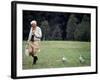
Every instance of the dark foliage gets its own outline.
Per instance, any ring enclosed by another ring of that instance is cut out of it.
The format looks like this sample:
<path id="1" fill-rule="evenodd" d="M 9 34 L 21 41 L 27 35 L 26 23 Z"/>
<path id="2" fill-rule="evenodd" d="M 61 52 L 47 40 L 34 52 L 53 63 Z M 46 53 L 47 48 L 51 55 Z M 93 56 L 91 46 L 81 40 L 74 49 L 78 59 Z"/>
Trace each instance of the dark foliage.
<path id="1" fill-rule="evenodd" d="M 24 9 L 23 14 L 23 40 L 27 40 L 28 39 L 29 31 L 31 26 L 30 23 L 32 20 L 36 20 L 38 25 L 42 30 L 42 34 L 43 34 L 42 40 L 73 40 L 86 41 L 90 41 L 90 35 L 91 37 L 90 32 L 91 32 L 90 29 L 91 28 L 90 25 L 91 27 L 90 22 L 90 14 L 80 13 L 72 13 L 56 12 L 47 12 L 43 11 L 45 12 L 41 11 L 25 11 Z"/>

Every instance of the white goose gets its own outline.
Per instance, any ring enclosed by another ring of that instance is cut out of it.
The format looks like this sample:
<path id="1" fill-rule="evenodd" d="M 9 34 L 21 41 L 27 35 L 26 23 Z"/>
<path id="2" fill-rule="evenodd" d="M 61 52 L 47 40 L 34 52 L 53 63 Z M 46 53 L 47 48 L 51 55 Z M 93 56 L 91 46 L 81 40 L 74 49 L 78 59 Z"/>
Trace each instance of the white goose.
<path id="1" fill-rule="evenodd" d="M 85 60 L 82 56 L 81 54 L 79 57 L 79 59 L 80 63 L 84 63 L 85 61 Z"/>

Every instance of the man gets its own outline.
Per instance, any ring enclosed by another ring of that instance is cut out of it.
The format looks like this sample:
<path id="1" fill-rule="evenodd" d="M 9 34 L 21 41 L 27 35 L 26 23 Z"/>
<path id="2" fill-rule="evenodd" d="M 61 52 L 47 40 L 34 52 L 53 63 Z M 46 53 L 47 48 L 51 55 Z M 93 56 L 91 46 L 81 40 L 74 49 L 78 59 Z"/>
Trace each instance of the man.
<path id="1" fill-rule="evenodd" d="M 33 64 L 37 64 L 36 63 L 38 59 L 37 54 L 40 50 L 40 41 L 42 36 L 42 32 L 40 27 L 37 26 L 37 22 L 35 20 L 31 21 L 30 25 L 31 23 L 31 28 L 29 33 L 28 42 L 28 47 L 29 55 L 33 57 Z"/>

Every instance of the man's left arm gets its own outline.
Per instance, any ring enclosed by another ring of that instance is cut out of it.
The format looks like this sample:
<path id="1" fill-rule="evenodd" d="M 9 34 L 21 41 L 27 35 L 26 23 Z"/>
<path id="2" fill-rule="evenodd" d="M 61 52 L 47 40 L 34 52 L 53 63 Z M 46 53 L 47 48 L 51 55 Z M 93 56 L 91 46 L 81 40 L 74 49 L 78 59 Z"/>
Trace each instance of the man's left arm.
<path id="1" fill-rule="evenodd" d="M 42 36 L 42 32 L 40 28 L 35 32 L 34 36 L 37 38 L 41 38 Z"/>

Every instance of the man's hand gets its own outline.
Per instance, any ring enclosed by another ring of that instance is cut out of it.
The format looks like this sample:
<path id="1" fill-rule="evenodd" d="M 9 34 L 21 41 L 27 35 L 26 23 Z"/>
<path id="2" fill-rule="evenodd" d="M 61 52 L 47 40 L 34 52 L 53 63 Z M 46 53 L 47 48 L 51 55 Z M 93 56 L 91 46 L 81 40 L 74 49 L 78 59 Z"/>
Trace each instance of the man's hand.
<path id="1" fill-rule="evenodd" d="M 32 30 L 33 34 L 35 34 L 35 30 Z"/>
<path id="2" fill-rule="evenodd" d="M 27 49 L 29 45 L 29 41 L 27 41 L 25 46 L 26 46 Z"/>

